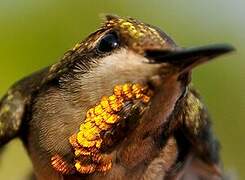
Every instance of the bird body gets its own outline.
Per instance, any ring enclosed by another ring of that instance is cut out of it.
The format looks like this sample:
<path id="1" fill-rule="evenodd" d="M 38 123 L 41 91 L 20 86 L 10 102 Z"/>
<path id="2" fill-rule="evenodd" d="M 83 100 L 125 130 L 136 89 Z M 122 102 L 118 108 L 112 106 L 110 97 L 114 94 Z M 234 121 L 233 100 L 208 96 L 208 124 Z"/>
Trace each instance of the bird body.
<path id="1" fill-rule="evenodd" d="M 67 52 L 61 61 L 22 80 L 14 85 L 3 98 L 0 105 L 0 145 L 3 145 L 15 137 L 20 137 L 23 142 L 32 161 L 35 175 L 39 179 L 162 179 L 204 178 L 209 179 L 222 178 L 222 170 L 219 157 L 219 147 L 218 142 L 212 132 L 211 123 L 207 110 L 200 97 L 190 83 L 191 79 L 191 70 L 198 65 L 204 63 L 212 58 L 232 50 L 232 46 L 222 45 L 187 49 L 178 47 L 172 39 L 156 27 L 141 22 L 131 18 L 124 18 L 108 15 L 104 25 L 71 50 Z"/>

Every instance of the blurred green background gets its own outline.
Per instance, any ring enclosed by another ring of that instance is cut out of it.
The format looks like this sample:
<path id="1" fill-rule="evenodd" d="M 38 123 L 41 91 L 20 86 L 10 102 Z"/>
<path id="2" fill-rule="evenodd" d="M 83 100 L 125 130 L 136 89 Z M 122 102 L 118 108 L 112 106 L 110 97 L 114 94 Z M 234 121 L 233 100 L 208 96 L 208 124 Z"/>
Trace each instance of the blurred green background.
<path id="1" fill-rule="evenodd" d="M 213 117 L 214 127 L 222 145 L 222 156 L 226 169 L 236 174 L 239 179 L 245 179 L 245 155 L 244 128 L 245 123 L 244 119 L 245 115 L 245 42 L 245 0 L 207 0 L 203 1 L 199 0 L 190 0 L 186 1 L 174 0 L 155 0 L 147 1 L 137 0 L 133 1 L 129 0 L 116 1 L 114 0 L 102 1 L 88 0 L 90 1 L 74 0 L 44 0 L 40 1 L 30 0 L 0 0 L 0 96 L 4 94 L 10 85 L 22 77 L 59 60 L 65 51 L 72 47 L 100 25 L 101 21 L 98 15 L 102 13 L 113 13 L 124 16 L 131 16 L 160 27 L 173 37 L 181 46 L 191 46 L 222 42 L 233 44 L 237 48 L 236 52 L 195 70 L 193 78 L 195 86 L 199 89 Z M 17 180 L 25 178 L 31 168 L 31 164 L 19 140 L 15 140 L 7 146 L 7 150 L 0 158 L 0 179 Z"/>

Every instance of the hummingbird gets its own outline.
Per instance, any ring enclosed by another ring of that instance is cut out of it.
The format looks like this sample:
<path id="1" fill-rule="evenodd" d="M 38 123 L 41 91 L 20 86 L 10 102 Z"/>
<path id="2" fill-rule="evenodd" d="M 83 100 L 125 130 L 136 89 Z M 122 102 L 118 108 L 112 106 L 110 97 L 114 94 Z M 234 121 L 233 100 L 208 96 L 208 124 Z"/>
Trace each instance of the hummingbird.
<path id="1" fill-rule="evenodd" d="M 224 179 L 224 173 L 219 155 L 220 147 L 219 142 L 212 130 L 211 119 L 201 97 L 191 83 L 191 73 L 194 68 L 219 56 L 235 50 L 231 45 L 219 44 L 187 48 L 180 47 L 164 32 L 159 28 L 129 17 L 121 17 L 114 15 L 107 15 L 102 26 L 66 53 L 60 61 L 37 72 L 15 83 L 7 92 L 0 102 L 0 148 L 15 138 L 20 138 L 32 162 L 35 178 L 39 180 L 56 179 L 109 179 L 113 180 L 130 179 L 154 180 L 159 179 Z"/>

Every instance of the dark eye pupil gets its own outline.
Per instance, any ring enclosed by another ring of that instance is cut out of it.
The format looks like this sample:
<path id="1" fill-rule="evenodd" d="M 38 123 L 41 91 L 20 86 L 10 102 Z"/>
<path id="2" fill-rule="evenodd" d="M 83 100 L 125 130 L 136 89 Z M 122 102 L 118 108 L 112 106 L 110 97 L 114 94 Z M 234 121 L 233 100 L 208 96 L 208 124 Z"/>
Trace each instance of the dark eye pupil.
<path id="1" fill-rule="evenodd" d="M 119 44 L 117 35 L 115 33 L 111 33 L 106 35 L 101 39 L 101 40 L 98 46 L 98 50 L 102 52 L 109 52 L 118 47 Z"/>

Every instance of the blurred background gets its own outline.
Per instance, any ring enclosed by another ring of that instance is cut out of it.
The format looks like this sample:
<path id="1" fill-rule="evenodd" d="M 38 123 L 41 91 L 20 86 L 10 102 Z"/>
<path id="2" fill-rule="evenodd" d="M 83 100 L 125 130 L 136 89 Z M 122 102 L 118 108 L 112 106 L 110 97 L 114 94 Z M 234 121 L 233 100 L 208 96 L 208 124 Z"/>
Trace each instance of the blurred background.
<path id="1" fill-rule="evenodd" d="M 135 0 L 126 0 L 118 1 L 112 0 L 102 1 L 90 0 L 86 1 L 78 0 L 44 0 L 40 1 L 28 0 L 0 0 L 0 97 L 4 94 L 10 85 L 19 79 L 41 68 L 51 64 L 59 60 L 65 51 L 73 47 L 75 43 L 80 41 L 93 31 L 100 25 L 101 21 L 99 17 L 102 13 L 112 13 L 124 16 L 130 16 L 160 27 L 175 39 L 178 44 L 182 46 L 191 46 L 222 42 L 233 44 L 237 50 L 235 53 L 222 57 L 215 61 L 200 67 L 194 71 L 193 78 L 194 83 L 201 93 L 208 107 L 213 118 L 213 122 L 216 133 L 220 140 L 222 145 L 222 156 L 226 170 L 232 172 L 239 179 L 245 179 L 245 142 L 244 138 L 245 118 L 245 20 L 245 0 L 204 0 L 206 1 L 196 0 L 181 1 L 175 0 L 153 0 L 149 1 Z M 18 140 L 14 140 L 7 146 L 6 150 L 0 158 L 0 179 L 16 180 L 25 179 L 31 169 L 31 164 L 21 144 Z"/>

